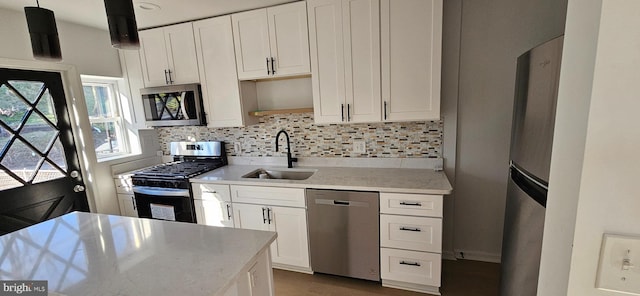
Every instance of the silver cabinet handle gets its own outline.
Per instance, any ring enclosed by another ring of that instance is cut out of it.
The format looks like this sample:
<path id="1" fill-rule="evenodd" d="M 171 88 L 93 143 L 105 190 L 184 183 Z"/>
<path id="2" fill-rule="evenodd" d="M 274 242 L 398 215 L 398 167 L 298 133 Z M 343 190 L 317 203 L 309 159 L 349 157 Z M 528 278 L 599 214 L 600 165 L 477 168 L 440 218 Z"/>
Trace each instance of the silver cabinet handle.
<path id="1" fill-rule="evenodd" d="M 272 211 L 270 208 L 267 208 L 267 214 L 268 220 L 268 224 L 271 224 L 272 218 L 271 219 L 272 213 L 271 215 Z"/>
<path id="2" fill-rule="evenodd" d="M 384 101 L 384 111 L 383 109 L 384 116 L 384 120 L 388 119 L 387 118 L 387 103 L 388 102 Z"/>
<path id="3" fill-rule="evenodd" d="M 344 110 L 344 104 L 341 104 L 341 121 L 345 122 L 343 121 L 345 121 Z"/>
<path id="4" fill-rule="evenodd" d="M 214 191 L 202 191 L 204 193 L 208 193 L 215 194 L 218 192 Z"/>
<path id="5" fill-rule="evenodd" d="M 421 229 L 416 227 L 403 227 L 405 226 L 401 227 L 398 229 L 402 231 L 421 232 Z"/>
<path id="6" fill-rule="evenodd" d="M 347 104 L 347 121 L 351 121 L 350 116 L 350 104 Z"/>
<path id="7" fill-rule="evenodd" d="M 172 75 L 171 76 L 172 72 L 169 68 L 168 72 L 169 76 L 169 84 L 173 84 L 174 80 L 173 82 Z"/>
<path id="8" fill-rule="evenodd" d="M 267 223 L 267 218 L 265 214 L 265 210 L 267 210 L 267 209 L 263 207 L 262 210 L 263 220 L 263 224 L 266 223 Z"/>
<path id="9" fill-rule="evenodd" d="M 165 76 L 165 84 L 169 84 L 169 80 L 167 76 L 168 72 L 165 68 L 164 72 Z"/>
<path id="10" fill-rule="evenodd" d="M 404 201 L 400 202 L 400 205 L 411 206 L 419 206 L 423 205 L 419 202 L 407 202 Z"/>
<path id="11" fill-rule="evenodd" d="M 269 66 L 269 59 L 267 56 L 266 60 L 267 72 L 268 75 L 272 75 L 271 74 Z"/>
<path id="12" fill-rule="evenodd" d="M 273 57 L 271 57 L 271 67 L 272 75 L 275 75 L 276 74 L 275 65 L 274 67 L 275 61 Z"/>
<path id="13" fill-rule="evenodd" d="M 231 213 L 230 208 L 232 207 L 228 204 L 226 205 L 227 211 L 227 215 L 229 220 L 231 220 Z"/>

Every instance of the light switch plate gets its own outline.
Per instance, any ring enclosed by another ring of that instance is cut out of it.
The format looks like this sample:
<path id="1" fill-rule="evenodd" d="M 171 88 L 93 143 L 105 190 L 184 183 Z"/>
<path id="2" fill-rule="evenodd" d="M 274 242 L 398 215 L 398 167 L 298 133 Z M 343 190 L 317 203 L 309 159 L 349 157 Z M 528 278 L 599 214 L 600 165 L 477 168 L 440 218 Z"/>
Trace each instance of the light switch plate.
<path id="1" fill-rule="evenodd" d="M 365 153 L 366 151 L 366 146 L 365 141 L 354 141 L 353 144 L 353 149 L 354 153 Z"/>
<path id="2" fill-rule="evenodd" d="M 640 295 L 640 236 L 627 236 L 612 234 L 604 234 L 596 283 L 596 288 L 606 290 L 620 292 L 632 295 Z"/>
<path id="3" fill-rule="evenodd" d="M 241 143 L 239 142 L 235 142 L 233 148 L 234 146 L 234 152 L 236 153 L 240 153 L 241 151 Z"/>

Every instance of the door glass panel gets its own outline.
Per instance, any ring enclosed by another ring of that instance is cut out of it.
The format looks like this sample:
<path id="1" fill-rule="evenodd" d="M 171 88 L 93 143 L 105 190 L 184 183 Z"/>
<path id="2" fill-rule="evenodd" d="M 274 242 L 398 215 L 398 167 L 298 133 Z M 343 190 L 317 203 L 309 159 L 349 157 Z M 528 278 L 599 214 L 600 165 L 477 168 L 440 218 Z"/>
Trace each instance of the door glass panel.
<path id="1" fill-rule="evenodd" d="M 57 124 L 57 119 L 54 106 L 53 101 L 48 89 L 47 89 L 42 96 L 40 100 L 37 105 L 37 109 L 50 121 L 54 124 Z"/>
<path id="2" fill-rule="evenodd" d="M 19 139 L 16 139 L 10 147 L 7 153 L 0 164 L 22 179 L 24 181 L 30 181 L 36 173 L 36 169 L 43 158 L 38 154 L 26 145 Z"/>
<path id="3" fill-rule="evenodd" d="M 44 83 L 36 81 L 19 81 L 11 80 L 7 82 L 12 86 L 26 99 L 33 104 L 37 99 L 42 90 Z"/>
<path id="4" fill-rule="evenodd" d="M 14 130 L 16 130 L 20 125 L 22 121 L 24 116 L 29 109 L 30 108 L 28 104 L 8 87 L 5 84 L 0 87 L 0 120 L 1 120 Z"/>
<path id="5" fill-rule="evenodd" d="M 59 138 L 54 142 L 54 144 L 49 153 L 47 157 L 51 162 L 59 166 L 65 172 L 67 172 L 67 165 L 66 158 L 64 152 L 64 150 Z"/>
<path id="6" fill-rule="evenodd" d="M 45 161 L 39 170 L 34 179 L 32 183 L 39 183 L 47 181 L 61 178 L 65 177 L 64 173 L 63 173 L 52 165 L 52 164 L 47 161 Z"/>
<path id="7" fill-rule="evenodd" d="M 32 112 L 26 122 L 23 128 L 20 133 L 24 140 L 30 143 L 37 148 L 40 152 L 44 153 L 46 150 L 56 138 L 58 133 L 57 129 L 53 127 L 40 115 L 36 112 Z"/>
<path id="8" fill-rule="evenodd" d="M 12 135 L 11 133 L 1 126 L 0 127 L 0 153 L 4 151 L 9 140 L 11 139 Z"/>
<path id="9" fill-rule="evenodd" d="M 5 190 L 13 188 L 15 188 L 23 186 L 23 183 L 20 182 L 15 179 L 8 174 L 3 171 L 0 171 L 0 190 Z"/>

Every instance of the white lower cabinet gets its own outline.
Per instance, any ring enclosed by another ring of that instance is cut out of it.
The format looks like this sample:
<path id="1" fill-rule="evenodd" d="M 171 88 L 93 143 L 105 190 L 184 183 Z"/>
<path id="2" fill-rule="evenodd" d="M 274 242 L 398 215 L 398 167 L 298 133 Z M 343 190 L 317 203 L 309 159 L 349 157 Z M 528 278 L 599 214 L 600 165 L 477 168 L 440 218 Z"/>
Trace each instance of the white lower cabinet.
<path id="1" fill-rule="evenodd" d="M 434 292 L 426 290 L 425 285 L 434 287 L 437 292 L 441 281 L 441 255 L 436 253 L 423 252 L 393 249 L 387 248 L 381 248 L 381 275 L 383 279 L 383 285 L 385 280 L 387 281 L 386 286 L 423 292 Z"/>
<path id="2" fill-rule="evenodd" d="M 122 216 L 134 217 L 138 217 L 137 208 L 135 203 L 135 199 L 132 187 L 131 174 L 123 174 L 114 178 L 114 181 L 117 195 L 120 212 Z"/>
<path id="3" fill-rule="evenodd" d="M 136 206 L 135 202 L 135 198 L 133 194 L 117 194 L 118 198 L 119 208 L 122 216 L 134 217 L 138 217 L 137 209 Z"/>
<path id="4" fill-rule="evenodd" d="M 231 285 L 222 296 L 270 296 L 274 295 L 273 276 L 271 268 L 271 260 L 268 248 L 256 257 L 258 258 L 252 263 L 248 269 L 242 271 L 236 282 Z"/>
<path id="5" fill-rule="evenodd" d="M 306 210 L 304 206 L 304 189 L 249 186 L 239 186 L 231 185 L 233 204 L 233 220 L 236 228 L 272 231 L 277 232 L 278 236 L 271 246 L 272 260 L 275 268 L 304 272 L 311 272 L 309 258 L 309 247 L 308 243 Z M 248 201 L 253 203 L 244 203 Z M 295 205 L 299 207 L 290 206 Z"/>
<path id="6" fill-rule="evenodd" d="M 439 295 L 439 288 L 441 284 L 442 220 L 442 195 L 436 195 L 387 193 L 380 193 L 380 245 L 381 277 L 383 286 Z"/>
<path id="7" fill-rule="evenodd" d="M 234 223 L 232 215 L 233 211 L 231 201 L 229 185 L 207 184 L 192 183 L 192 188 L 194 199 L 194 205 L 197 223 L 206 225 L 226 227 L 234 227 Z"/>

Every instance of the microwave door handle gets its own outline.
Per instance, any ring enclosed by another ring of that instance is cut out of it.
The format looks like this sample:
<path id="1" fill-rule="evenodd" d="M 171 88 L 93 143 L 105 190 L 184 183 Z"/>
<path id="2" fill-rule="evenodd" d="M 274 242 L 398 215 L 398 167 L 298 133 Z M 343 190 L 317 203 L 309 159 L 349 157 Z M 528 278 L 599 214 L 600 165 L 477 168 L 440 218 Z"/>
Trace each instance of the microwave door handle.
<path id="1" fill-rule="evenodd" d="M 184 118 L 188 120 L 192 118 L 189 118 L 189 115 L 186 109 L 186 96 L 187 92 L 182 92 L 181 94 L 181 98 L 180 105 L 182 112 Z"/>

